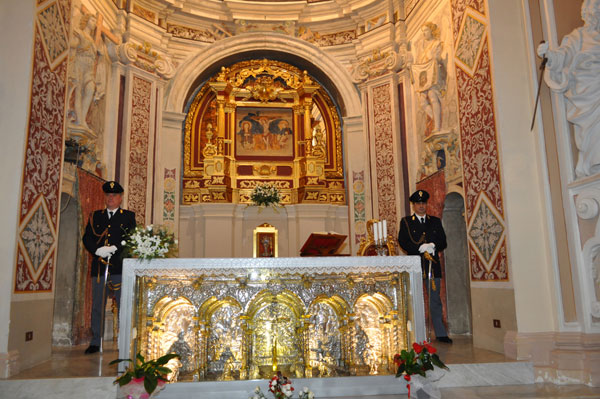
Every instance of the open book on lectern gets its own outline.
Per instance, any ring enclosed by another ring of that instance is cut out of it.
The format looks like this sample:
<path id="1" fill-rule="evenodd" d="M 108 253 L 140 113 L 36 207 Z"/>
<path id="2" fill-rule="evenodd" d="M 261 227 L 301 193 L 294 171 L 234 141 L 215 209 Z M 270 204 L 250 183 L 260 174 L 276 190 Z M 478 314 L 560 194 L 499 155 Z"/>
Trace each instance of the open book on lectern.
<path id="1" fill-rule="evenodd" d="M 300 256 L 336 256 L 338 251 L 344 242 L 347 236 L 334 232 L 315 232 L 310 234 L 310 235 L 300 250 Z"/>

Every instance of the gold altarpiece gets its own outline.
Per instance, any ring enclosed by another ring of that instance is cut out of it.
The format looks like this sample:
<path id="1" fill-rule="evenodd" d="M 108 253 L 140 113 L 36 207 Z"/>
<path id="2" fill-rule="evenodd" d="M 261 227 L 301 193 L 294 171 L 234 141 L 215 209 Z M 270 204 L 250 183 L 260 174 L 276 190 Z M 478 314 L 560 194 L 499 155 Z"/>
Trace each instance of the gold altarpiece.
<path id="1" fill-rule="evenodd" d="M 187 205 L 202 203 L 250 203 L 250 194 L 257 183 L 268 182 L 280 189 L 283 204 L 309 203 L 332 204 L 346 204 L 342 155 L 342 132 L 339 114 L 333 102 L 325 90 L 304 71 L 283 62 L 264 59 L 239 62 L 223 69 L 202 86 L 192 100 L 185 122 L 183 191 L 182 204 Z"/>
<path id="2" fill-rule="evenodd" d="M 424 329 L 420 266 L 413 257 L 334 257 L 330 258 L 282 258 L 190 259 L 155 261 L 149 267 L 134 260 L 128 262 L 124 283 L 122 316 L 132 318 L 121 320 L 120 355 L 127 357 L 139 351 L 147 358 L 156 358 L 170 352 L 180 353 L 181 361 L 170 364 L 176 371 L 171 380 L 187 381 L 234 380 L 270 378 L 276 370 L 295 378 L 385 374 L 395 374 L 394 355 L 416 340 L 424 338 Z"/>

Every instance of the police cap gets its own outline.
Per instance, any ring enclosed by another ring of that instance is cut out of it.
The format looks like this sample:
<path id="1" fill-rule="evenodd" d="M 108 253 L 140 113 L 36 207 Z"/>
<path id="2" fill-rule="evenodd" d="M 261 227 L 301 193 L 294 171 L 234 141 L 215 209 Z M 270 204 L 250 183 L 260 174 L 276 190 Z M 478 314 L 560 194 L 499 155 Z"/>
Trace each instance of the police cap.
<path id="1" fill-rule="evenodd" d="M 109 181 L 105 183 L 104 183 L 102 187 L 104 193 L 123 193 L 124 189 L 123 188 L 118 182 L 114 181 Z"/>
<path id="2" fill-rule="evenodd" d="M 423 202 L 427 202 L 430 196 L 428 192 L 424 190 L 419 190 L 415 192 L 409 197 L 410 202 L 415 203 Z"/>

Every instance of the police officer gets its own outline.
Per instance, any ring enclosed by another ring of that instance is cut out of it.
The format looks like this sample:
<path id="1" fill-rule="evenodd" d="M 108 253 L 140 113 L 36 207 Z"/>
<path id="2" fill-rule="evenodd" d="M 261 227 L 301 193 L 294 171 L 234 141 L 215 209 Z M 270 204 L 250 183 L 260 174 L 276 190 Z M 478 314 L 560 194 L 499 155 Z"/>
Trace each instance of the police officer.
<path id="1" fill-rule="evenodd" d="M 108 181 L 102 187 L 105 194 L 105 209 L 95 211 L 90 214 L 83 238 L 83 244 L 93 257 L 91 272 L 92 282 L 92 312 L 91 317 L 92 339 L 89 346 L 85 351 L 86 355 L 100 351 L 103 308 L 106 304 L 107 295 L 103 295 L 105 287 L 105 268 L 108 267 L 108 277 L 106 285 L 113 293 L 118 307 L 120 303 L 122 264 L 122 248 L 121 241 L 136 227 L 135 213 L 121 208 L 123 189 L 117 181 Z"/>
<path id="2" fill-rule="evenodd" d="M 423 275 L 429 285 L 428 289 L 430 293 L 429 302 L 429 311 L 437 341 L 448 343 L 453 343 L 448 336 L 442 320 L 442 304 L 440 294 L 440 284 L 442 276 L 439 255 L 447 246 L 445 233 L 440 219 L 427 214 L 427 202 L 430 196 L 426 190 L 418 190 L 409 197 L 414 213 L 401 219 L 398 241 L 401 248 L 409 255 L 420 255 Z"/>

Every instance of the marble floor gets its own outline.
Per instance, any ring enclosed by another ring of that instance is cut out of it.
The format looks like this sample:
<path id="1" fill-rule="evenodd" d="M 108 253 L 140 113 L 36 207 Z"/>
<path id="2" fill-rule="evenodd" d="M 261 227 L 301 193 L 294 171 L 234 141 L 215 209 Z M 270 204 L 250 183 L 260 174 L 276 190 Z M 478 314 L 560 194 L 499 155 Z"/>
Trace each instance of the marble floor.
<path id="1" fill-rule="evenodd" d="M 10 379 L 66 378 L 76 377 L 116 376 L 116 365 L 112 366 L 107 365 L 118 357 L 116 342 L 109 341 L 104 344 L 104 353 L 98 353 L 86 356 L 83 352 L 87 346 L 65 347 L 54 347 L 51 359 L 36 366 L 22 371 Z M 445 363 L 451 364 L 494 363 L 514 361 L 499 353 L 482 349 L 474 348 L 470 337 L 455 337 L 453 345 L 433 342 L 438 351 L 440 357 Z"/>
<path id="2" fill-rule="evenodd" d="M 116 367 L 107 364 L 118 357 L 116 343 L 106 342 L 104 354 L 84 355 L 85 346 L 64 348 L 54 348 L 51 359 L 36 366 L 22 371 L 13 377 L 9 380 L 70 378 L 77 377 L 111 377 L 116 376 Z M 594 388 L 581 385 L 573 385 L 559 386 L 552 384 L 530 384 L 526 385 L 490 386 L 483 387 L 441 388 L 443 399 L 474 398 L 600 398 L 600 388 Z M 499 363 L 514 361 L 501 354 L 473 347 L 471 337 L 454 337 L 454 344 L 433 343 L 438 349 L 440 358 L 448 364 Z M 368 396 L 369 399 L 387 399 L 398 398 L 398 395 Z M 347 397 L 344 399 L 352 399 L 367 398 L 363 397 Z"/>

